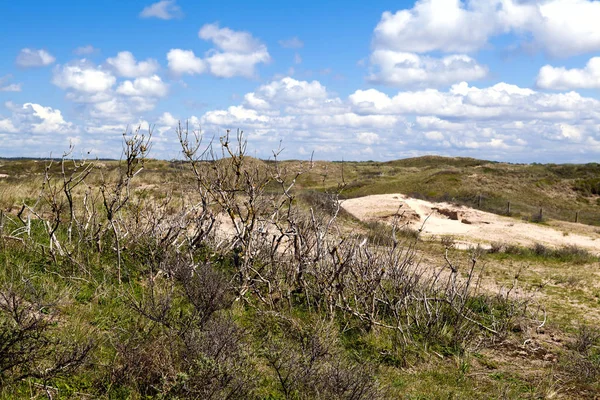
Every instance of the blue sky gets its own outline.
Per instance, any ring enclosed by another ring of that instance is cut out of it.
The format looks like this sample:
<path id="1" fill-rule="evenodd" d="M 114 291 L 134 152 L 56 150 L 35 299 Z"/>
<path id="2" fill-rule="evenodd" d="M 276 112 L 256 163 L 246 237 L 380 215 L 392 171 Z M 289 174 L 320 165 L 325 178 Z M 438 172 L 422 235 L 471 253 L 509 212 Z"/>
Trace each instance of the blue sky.
<path id="1" fill-rule="evenodd" d="M 460 0 L 284 2 L 278 1 L 104 1 L 56 1 L 0 2 L 0 156 L 57 156 L 74 143 L 77 152 L 119 158 L 121 133 L 128 126 L 153 127 L 155 141 L 152 156 L 167 159 L 180 157 L 174 127 L 181 119 L 210 137 L 222 135 L 226 129 L 242 129 L 247 133 L 253 154 L 266 158 L 282 141 L 284 158 L 308 158 L 313 151 L 316 159 L 385 160 L 428 154 L 474 157 L 519 162 L 596 162 L 600 153 L 600 23 L 600 0 Z"/>

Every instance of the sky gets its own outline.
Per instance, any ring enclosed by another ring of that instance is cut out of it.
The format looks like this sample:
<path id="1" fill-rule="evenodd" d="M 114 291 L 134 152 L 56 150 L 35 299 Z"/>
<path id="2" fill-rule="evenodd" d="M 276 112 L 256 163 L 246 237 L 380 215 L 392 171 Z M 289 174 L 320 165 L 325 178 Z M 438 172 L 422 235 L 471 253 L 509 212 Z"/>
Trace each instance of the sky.
<path id="1" fill-rule="evenodd" d="M 600 161 L 600 0 L 524 0 L 312 1 L 197 1 L 187 0 L 17 1 L 0 0 L 0 157 L 59 157 L 73 144 L 75 156 L 120 158 L 123 132 L 138 127 L 153 134 L 152 158 L 175 159 L 182 158 L 175 129 L 179 122 L 209 139 L 221 137 L 228 129 L 245 131 L 250 155 L 268 159 L 279 148 L 283 159 L 362 160 L 388 160 L 432 154 L 516 162 L 579 163 Z"/>

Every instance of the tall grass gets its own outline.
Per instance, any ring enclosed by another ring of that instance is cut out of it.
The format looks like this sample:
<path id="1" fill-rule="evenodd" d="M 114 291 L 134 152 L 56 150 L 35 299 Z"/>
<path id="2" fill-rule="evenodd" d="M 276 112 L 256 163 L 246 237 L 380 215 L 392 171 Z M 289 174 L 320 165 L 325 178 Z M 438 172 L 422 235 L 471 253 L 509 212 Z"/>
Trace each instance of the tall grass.
<path id="1" fill-rule="evenodd" d="M 146 156 L 151 146 L 149 136 L 136 131 L 125 139 L 123 160 L 110 168 L 66 158 L 46 165 L 41 176 L 43 184 L 35 197 L 21 199 L 21 208 L 3 215 L 0 248 L 0 397 L 13 398 L 45 395 L 52 398 L 86 397 L 117 398 L 325 398 L 367 399 L 396 397 L 381 371 L 392 367 L 398 374 L 401 369 L 423 359 L 426 352 L 462 358 L 471 346 L 485 346 L 507 337 L 517 324 L 540 324 L 525 300 L 479 290 L 479 263 L 474 255 L 466 264 L 445 257 L 445 263 L 432 270 L 420 265 L 414 232 L 383 231 L 380 226 L 365 226 L 370 234 L 349 232 L 340 225 L 339 188 L 328 193 L 309 192 L 299 195 L 294 185 L 310 166 L 289 171 L 276 159 L 267 164 L 246 156 L 244 135 L 222 137 L 218 145 L 202 143 L 200 134 L 178 129 L 185 161 L 177 164 L 178 182 L 168 192 L 135 190 L 149 165 Z"/>

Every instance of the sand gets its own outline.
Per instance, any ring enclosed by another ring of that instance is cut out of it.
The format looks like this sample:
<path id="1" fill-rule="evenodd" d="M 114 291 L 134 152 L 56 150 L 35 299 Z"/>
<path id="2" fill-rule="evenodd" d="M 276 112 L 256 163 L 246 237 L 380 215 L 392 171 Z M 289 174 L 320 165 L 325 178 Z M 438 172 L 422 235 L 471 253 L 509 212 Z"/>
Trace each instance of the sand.
<path id="1" fill-rule="evenodd" d="M 477 244 L 487 247 L 494 243 L 515 244 L 525 246 L 530 246 L 536 243 L 557 247 L 572 245 L 587 249 L 596 254 L 600 254 L 600 236 L 598 228 L 581 224 L 558 222 L 547 225 L 532 223 L 514 218 L 502 216 L 467 207 L 444 203 L 437 203 L 416 199 L 400 194 L 383 194 L 345 200 L 341 203 L 342 207 L 357 218 L 364 221 L 380 221 L 390 223 L 396 220 L 415 229 L 422 229 L 422 237 L 434 240 L 446 235 L 452 236 L 461 248 L 470 247 Z"/>

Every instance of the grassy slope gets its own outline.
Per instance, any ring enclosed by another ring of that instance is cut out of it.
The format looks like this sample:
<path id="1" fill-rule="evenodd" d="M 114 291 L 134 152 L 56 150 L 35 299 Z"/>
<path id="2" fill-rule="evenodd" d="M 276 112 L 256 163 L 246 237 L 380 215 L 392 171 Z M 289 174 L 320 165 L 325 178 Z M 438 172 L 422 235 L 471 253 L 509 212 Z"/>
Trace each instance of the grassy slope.
<path id="1" fill-rule="evenodd" d="M 367 195 L 398 192 L 432 200 L 452 201 L 471 206 L 477 206 L 479 194 L 482 196 L 482 209 L 498 213 L 505 213 L 510 200 L 512 215 L 528 217 L 539 212 L 540 206 L 548 218 L 573 221 L 576 211 L 580 211 L 579 222 L 591 224 L 600 224 L 600 208 L 598 204 L 599 197 L 586 188 L 586 184 L 593 183 L 600 175 L 600 166 L 596 164 L 574 165 L 535 164 L 531 165 L 497 163 L 465 158 L 453 158 L 429 156 L 382 163 L 371 162 L 357 163 L 329 163 L 317 162 L 313 170 L 300 179 L 302 187 L 322 190 L 334 188 L 343 176 L 347 186 L 342 195 L 346 197 L 358 197 Z"/>
<path id="2" fill-rule="evenodd" d="M 410 399 L 449 398 L 537 398 L 556 395 L 576 399 L 584 390 L 591 397 L 597 386 L 575 381 L 567 373 L 570 361 L 564 344 L 571 341 L 580 324 L 598 322 L 597 315 L 590 315 L 589 310 L 598 307 L 600 290 L 589 274 L 598 275 L 598 264 L 575 264 L 525 256 L 503 255 L 485 255 L 486 273 L 493 286 L 509 285 L 519 270 L 521 284 L 529 292 L 536 292 L 548 307 L 549 321 L 545 330 L 533 333 L 534 338 L 558 360 L 535 359 L 534 353 L 500 344 L 497 349 L 480 351 L 474 349 L 465 354 L 439 354 L 439 349 L 417 349 L 407 365 L 398 365 L 388 355 L 391 345 L 375 334 L 345 343 L 345 350 L 350 357 L 376 359 L 380 366 L 377 375 L 393 397 Z M 581 180 L 593 179 L 600 171 L 599 165 L 515 165 L 474 160 L 436 157 L 422 157 L 385 163 L 333 163 L 317 162 L 310 172 L 300 177 L 298 187 L 302 190 L 329 190 L 335 188 L 342 175 L 348 185 L 342 195 L 350 197 L 381 193 L 401 192 L 437 200 L 449 200 L 472 205 L 479 194 L 484 196 L 483 208 L 500 212 L 510 199 L 514 212 L 528 217 L 541 205 L 549 217 L 571 219 L 576 210 L 581 210 L 580 220 L 589 223 L 600 221 L 596 195 L 573 190 Z M 100 343 L 116 340 L 115 331 L 130 329 L 135 316 L 127 306 L 126 292 L 107 279 L 105 272 L 112 261 L 94 260 L 94 284 L 60 275 L 16 251 L 3 254 L 0 281 L 5 283 L 18 277 L 25 276 L 61 295 L 60 312 L 74 336 L 91 336 Z M 14 213 L 23 199 L 35 199 L 43 171 L 43 163 L 24 160 L 0 162 L 0 172 L 11 176 L 0 180 L 0 208 Z M 179 165 L 152 160 L 136 185 L 146 190 L 158 192 L 181 179 Z M 85 374 L 55 382 L 62 393 L 77 397 L 77 392 L 99 377 Z M 422 244 L 423 258 L 435 265 L 442 263 L 443 246 L 437 244 Z M 109 351 L 95 354 L 95 362 L 101 365 L 109 363 L 114 354 Z M 238 310 L 231 313 L 239 325 L 248 324 L 248 315 Z M 262 382 L 266 384 L 265 398 L 278 398 L 271 382 Z M 469 254 L 455 250 L 454 257 L 465 260 Z M 32 389 L 23 386 L 20 396 L 30 396 Z M 126 397 L 128 392 L 113 391 L 114 398 Z M 285 162 L 286 167 L 293 168 L 297 162 Z M 3 397 L 11 399 L 13 394 L 4 392 Z M 130 290 L 141 290 L 134 282 Z M 107 171 L 114 163 L 105 161 Z"/>

